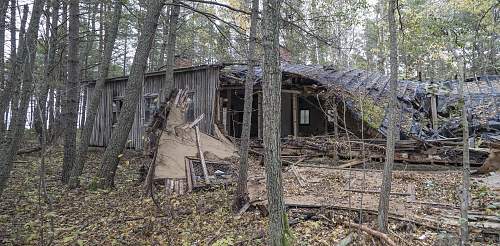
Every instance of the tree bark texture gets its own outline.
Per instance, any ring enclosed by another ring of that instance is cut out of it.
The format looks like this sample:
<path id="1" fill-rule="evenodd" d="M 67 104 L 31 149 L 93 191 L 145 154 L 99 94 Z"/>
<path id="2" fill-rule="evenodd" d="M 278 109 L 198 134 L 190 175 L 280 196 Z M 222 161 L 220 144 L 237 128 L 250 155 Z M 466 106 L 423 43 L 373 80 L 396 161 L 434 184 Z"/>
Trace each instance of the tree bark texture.
<path id="1" fill-rule="evenodd" d="M 5 86 L 4 81 L 5 83 L 5 78 L 4 74 L 5 70 L 5 65 L 4 61 L 5 57 L 5 48 L 4 50 L 5 42 L 5 34 L 6 24 L 5 20 L 8 7 L 8 1 L 2 1 L 0 4 L 0 88 L 4 88 Z M 3 116 L 2 119 L 3 121 Z"/>
<path id="2" fill-rule="evenodd" d="M 175 50 L 177 35 L 177 30 L 178 22 L 180 11 L 180 4 L 181 2 L 177 0 L 173 0 L 173 4 L 176 4 L 171 7 L 171 11 L 169 15 L 169 25 L 168 42 L 167 46 L 166 77 L 166 81 L 167 87 L 164 95 L 169 95 L 174 87 L 174 79 L 175 57 Z"/>
<path id="3" fill-rule="evenodd" d="M 461 207 L 460 230 L 460 246 L 469 245 L 468 211 L 469 207 L 470 180 L 470 171 L 469 148 L 469 134 L 467 114 L 467 107 L 466 100 L 464 94 L 465 72 L 466 66 L 464 60 L 462 71 L 462 77 L 459 83 L 459 92 L 462 108 L 462 116 L 461 118 L 463 130 L 463 179 L 461 199 Z"/>
<path id="4" fill-rule="evenodd" d="M 76 158 L 76 138 L 78 114 L 79 92 L 79 21 L 79 0 L 70 0 L 68 6 L 69 20 L 68 36 L 69 40 L 68 51 L 68 77 L 65 88 L 64 121 L 64 150 L 63 167 L 61 177 L 62 183 L 69 183 L 70 173 Z"/>
<path id="5" fill-rule="evenodd" d="M 386 161 L 384 167 L 380 198 L 378 212 L 378 227 L 381 232 L 386 233 L 387 229 L 389 206 L 392 177 L 392 172 L 394 160 L 396 136 L 397 104 L 398 71 L 397 48 L 397 34 L 395 17 L 396 5 L 396 0 L 389 0 L 389 7 L 387 16 L 389 25 L 390 45 L 390 97 L 388 110 L 389 118 L 389 124 L 387 136 L 386 157 Z"/>
<path id="6" fill-rule="evenodd" d="M 279 38 L 280 0 L 266 0 L 264 3 L 263 19 L 262 23 L 263 35 L 264 58 L 263 63 L 263 131 L 264 155 L 264 160 L 266 171 L 266 181 L 269 211 L 269 245 L 284 245 L 287 241 L 286 229 L 287 225 L 283 199 L 283 189 L 282 185 L 280 140 L 281 126 L 281 76 L 279 50 Z"/>
<path id="7" fill-rule="evenodd" d="M 238 180 L 236 192 L 233 205 L 233 211 L 237 212 L 249 201 L 247 188 L 248 166 L 248 151 L 250 140 L 251 122 L 253 98 L 253 90 L 255 78 L 255 73 L 254 69 L 257 64 L 255 59 L 256 37 L 259 6 L 259 0 L 252 0 L 252 9 L 249 38 L 247 59 L 248 61 L 248 71 L 246 75 L 245 86 L 244 111 L 243 114 L 243 123 L 241 136 L 240 155 L 240 162 Z"/>
<path id="8" fill-rule="evenodd" d="M 16 124 L 15 120 L 17 120 L 17 118 L 13 116 L 14 112 L 18 110 L 18 104 L 20 99 L 21 79 L 22 68 L 26 51 L 25 41 L 26 33 L 26 25 L 28 16 L 29 8 L 25 5 L 23 9 L 20 26 L 19 36 L 19 40 L 18 49 L 16 53 L 14 62 L 10 72 L 10 78 L 6 87 L 0 99 L 1 100 L 2 108 L 5 107 L 5 111 L 9 111 L 9 103 L 12 102 L 10 107 L 11 109 L 11 116 L 10 129 L 12 129 L 12 126 Z M 3 137 L 8 137 L 5 133 Z"/>
<path id="9" fill-rule="evenodd" d="M 8 7 L 8 1 L 3 1 L 0 5 L 0 89 L 5 90 L 6 90 L 7 82 L 6 84 L 5 77 L 5 62 L 4 64 L 5 54 L 4 50 L 5 42 L 5 32 L 6 26 L 5 24 L 6 14 Z M 0 116 L 0 136 L 3 136 L 4 129 L 4 120 L 5 122 L 4 116 L 5 110 L 4 112 L 3 107 L 1 107 Z"/>
<path id="10" fill-rule="evenodd" d="M 37 100 L 40 104 L 41 110 L 35 110 L 35 128 L 41 140 L 42 130 L 42 126 L 45 125 L 45 121 L 42 125 L 41 119 L 47 119 L 47 98 L 49 95 L 49 90 L 55 78 L 54 79 L 53 73 L 55 65 L 55 59 L 58 40 L 58 34 L 59 8 L 59 0 L 50 0 L 51 16 L 49 21 L 48 19 L 46 24 L 49 29 L 47 35 L 49 39 L 48 43 L 47 48 L 46 58 L 44 66 L 44 78 L 41 85 Z M 42 117 L 38 116 L 41 112 Z"/>
<path id="11" fill-rule="evenodd" d="M 105 81 L 108 75 L 112 57 L 112 55 L 117 35 L 122 12 L 122 7 L 119 0 L 115 0 L 111 22 L 109 26 L 105 27 L 106 31 L 104 39 L 104 52 L 102 55 L 99 70 L 99 77 L 95 85 L 93 93 L 90 98 L 88 106 L 86 118 L 79 144 L 78 153 L 78 157 L 72 170 L 70 186 L 75 187 L 79 185 L 79 177 L 81 176 L 87 158 L 88 148 L 100 102 L 105 84 Z"/>
<path id="12" fill-rule="evenodd" d="M 33 72 L 35 63 L 36 49 L 36 45 L 40 20 L 45 0 L 35 0 L 33 4 L 33 9 L 23 48 L 27 51 L 23 56 L 22 77 L 22 81 L 23 87 L 20 96 L 20 107 L 13 113 L 11 130 L 8 134 L 5 141 L 0 150 L 0 196 L 1 196 L 5 188 L 13 166 L 13 161 L 16 155 L 20 141 L 23 136 L 25 126 L 27 109 L 29 105 L 29 101 L 33 90 Z"/>
<path id="13" fill-rule="evenodd" d="M 137 44 L 137 48 L 131 68 L 129 79 L 127 83 L 126 92 L 123 104 L 117 125 L 113 132 L 110 140 L 103 157 L 100 171 L 98 174 L 99 182 L 99 186 L 108 188 L 114 186 L 114 178 L 119 162 L 119 157 L 122 153 L 125 147 L 137 107 L 137 103 L 140 101 L 141 97 L 144 75 L 149 55 L 157 28 L 159 16 L 164 5 L 164 0 L 149 0 L 146 15 L 143 21 L 141 33 Z"/>

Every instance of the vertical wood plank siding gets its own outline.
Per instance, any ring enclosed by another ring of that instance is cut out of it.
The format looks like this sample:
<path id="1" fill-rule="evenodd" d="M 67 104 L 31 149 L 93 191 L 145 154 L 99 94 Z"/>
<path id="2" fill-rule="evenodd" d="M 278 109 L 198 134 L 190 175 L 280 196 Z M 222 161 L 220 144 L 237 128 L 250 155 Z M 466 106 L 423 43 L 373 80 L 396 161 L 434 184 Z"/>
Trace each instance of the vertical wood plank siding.
<path id="1" fill-rule="evenodd" d="M 220 67 L 216 65 L 207 65 L 198 67 L 177 69 L 174 74 L 174 88 L 181 89 L 189 89 L 192 94 L 192 100 L 194 112 L 193 118 L 205 113 L 205 117 L 199 125 L 202 132 L 212 135 L 214 131 L 213 127 L 214 125 L 216 94 L 219 84 L 219 73 Z M 91 139 L 90 144 L 94 146 L 107 146 L 112 130 L 112 106 L 114 98 L 124 96 L 127 81 L 128 77 L 120 77 L 107 80 L 96 117 Z M 133 126 L 129 134 L 129 140 L 127 144 L 128 148 L 143 149 L 144 135 L 146 126 L 144 126 L 145 116 L 144 108 L 145 102 L 144 95 L 158 94 L 161 102 L 165 102 L 165 89 L 167 86 L 164 72 L 155 72 L 146 74 L 143 88 L 143 92 L 134 119 Z M 86 87 L 88 98 L 92 95 L 95 83 L 88 83 Z M 187 120 L 191 122 L 194 118 Z"/>

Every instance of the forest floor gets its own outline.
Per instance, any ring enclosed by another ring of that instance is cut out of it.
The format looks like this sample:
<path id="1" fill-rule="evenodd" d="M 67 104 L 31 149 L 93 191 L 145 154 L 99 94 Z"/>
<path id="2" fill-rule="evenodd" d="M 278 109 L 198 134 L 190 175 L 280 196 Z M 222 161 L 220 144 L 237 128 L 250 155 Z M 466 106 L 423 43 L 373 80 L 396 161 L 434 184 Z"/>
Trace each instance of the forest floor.
<path id="1" fill-rule="evenodd" d="M 58 245 L 246 245 L 265 245 L 266 239 L 267 218 L 263 217 L 258 209 L 251 209 L 239 216 L 233 215 L 231 209 L 234 187 L 228 186 L 167 198 L 160 188 L 155 193 L 155 200 L 144 196 L 139 170 L 143 160 L 138 152 L 127 151 L 123 157 L 115 179 L 116 188 L 111 190 L 95 189 L 93 176 L 98 170 L 103 150 L 99 149 L 91 151 L 81 189 L 69 190 L 59 182 L 59 178 L 63 155 L 62 147 L 55 147 L 45 156 L 46 166 L 47 192 L 51 205 L 45 201 L 39 191 L 39 181 L 40 153 L 35 153 L 19 156 L 3 198 L 0 202 L 0 245 L 35 245 L 41 240 Z M 349 226 L 346 221 L 357 218 L 356 213 L 321 209 L 289 209 L 289 216 L 295 243 L 299 245 L 334 245 L 351 233 L 355 233 L 354 245 L 381 245 L 380 241 Z M 290 171 L 284 173 L 286 198 L 306 196 L 321 197 L 321 204 L 330 201 L 345 201 L 348 196 L 344 190 L 346 173 L 338 170 L 322 170 L 297 167 L 309 184 L 306 188 L 298 187 Z M 460 172 L 452 171 L 441 172 L 399 171 L 395 173 L 395 190 L 404 191 L 403 181 L 412 180 L 417 184 L 417 200 L 428 199 L 445 203 L 459 204 L 456 191 L 460 178 Z M 410 226 L 400 221 L 390 220 L 390 237 L 399 245 L 433 245 L 454 241 L 457 235 L 419 225 Z M 486 204 L 499 197 L 486 187 L 475 183 L 472 194 L 475 206 L 484 206 L 483 210 L 487 209 Z M 353 175 L 353 189 L 363 182 L 375 182 L 371 171 L 367 176 Z M 472 237 L 477 245 L 493 244 L 493 239 L 472 232 Z M 251 166 L 250 177 L 263 176 L 263 169 L 255 160 Z M 372 215 L 362 217 L 373 225 L 376 218 Z M 352 194 L 351 201 L 359 201 L 359 194 Z M 365 194 L 365 204 L 370 204 L 370 196 Z M 412 210 L 404 210 L 409 213 L 417 212 Z"/>

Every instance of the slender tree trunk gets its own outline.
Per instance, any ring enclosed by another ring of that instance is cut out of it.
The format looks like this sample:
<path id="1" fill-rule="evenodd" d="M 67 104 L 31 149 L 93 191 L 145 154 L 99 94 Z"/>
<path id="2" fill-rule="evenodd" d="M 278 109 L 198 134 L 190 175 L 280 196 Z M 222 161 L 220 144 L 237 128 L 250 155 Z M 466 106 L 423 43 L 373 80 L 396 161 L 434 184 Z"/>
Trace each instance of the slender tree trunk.
<path id="1" fill-rule="evenodd" d="M 128 43 L 127 40 L 128 40 L 127 35 L 127 30 L 125 30 L 124 35 L 124 47 L 123 64 L 123 76 L 126 76 L 127 59 L 127 51 L 128 53 L 127 48 Z"/>
<path id="2" fill-rule="evenodd" d="M 33 72 L 35 63 L 36 49 L 36 44 L 41 15 L 45 1 L 43 0 L 35 0 L 33 4 L 33 8 L 28 29 L 26 34 L 25 43 L 26 54 L 23 58 L 22 81 L 23 86 L 20 98 L 21 99 L 20 106 L 13 115 L 12 120 L 13 124 L 4 144 L 1 146 L 0 153 L 0 196 L 1 196 L 6 186 L 19 145 L 21 139 L 22 139 L 24 131 L 26 119 L 26 115 L 30 99 L 33 89 Z"/>
<path id="3" fill-rule="evenodd" d="M 5 34 L 6 24 L 5 20 L 9 2 L 4 0 L 0 4 L 0 88 L 4 88 L 5 86 L 5 65 L 4 61 L 5 57 L 5 52 L 4 48 L 5 44 Z M 2 120 L 3 122 L 3 118 L 2 116 Z"/>
<path id="4" fill-rule="evenodd" d="M 462 107 L 462 116 L 461 118 L 463 130 L 463 179 L 461 199 L 461 207 L 460 230 L 460 245 L 470 245 L 469 240 L 468 215 L 469 202 L 470 184 L 470 171 L 469 148 L 469 133 L 467 115 L 467 109 L 466 100 L 464 94 L 465 73 L 466 69 L 465 61 L 464 59 L 461 73 L 462 77 L 459 83 L 459 94 Z"/>
<path id="5" fill-rule="evenodd" d="M 389 0 L 388 18 L 390 41 L 390 97 L 388 110 L 389 116 L 389 126 L 387 135 L 386 160 L 384 167 L 383 176 L 378 212 L 378 226 L 380 231 L 386 233 L 387 229 L 390 195 L 391 190 L 392 174 L 395 150 L 396 135 L 397 103 L 398 71 L 397 48 L 397 30 L 395 18 L 396 5 L 395 0 Z"/>
<path id="6" fill-rule="evenodd" d="M 161 65 L 159 69 L 159 71 L 162 67 L 166 66 L 166 52 L 168 44 L 169 22 L 170 10 L 172 6 L 169 6 L 167 11 L 166 18 L 164 13 L 161 16 L 163 20 L 162 35 L 163 35 L 162 40 L 163 41 L 162 44 L 160 54 L 161 58 Z"/>
<path id="7" fill-rule="evenodd" d="M 85 42 L 85 49 L 80 53 L 79 60 L 82 68 L 80 69 L 81 73 L 80 81 L 88 81 L 89 77 L 88 76 L 88 58 L 90 54 L 91 50 L 93 46 L 94 37 L 89 33 L 95 33 L 95 30 L 90 30 L 91 23 L 90 19 L 92 18 L 91 4 L 88 4 L 87 10 L 89 11 L 88 16 L 86 22 L 86 30 L 89 34 L 86 35 Z M 83 129 L 85 123 L 87 103 L 87 90 L 82 89 L 80 93 L 81 100 L 80 121 L 78 125 Z"/>
<path id="8" fill-rule="evenodd" d="M 6 14 L 8 7 L 8 1 L 3 1 L 0 5 L 0 87 L 4 92 L 7 88 L 8 84 L 5 80 L 5 67 L 4 58 L 5 34 L 5 24 Z M 2 104 L 0 108 L 0 136 L 3 136 L 4 126 L 5 106 Z M 14 48 L 14 54 L 15 52 L 15 46 Z M 12 52 L 11 54 L 11 60 L 12 58 Z M 12 34 L 12 27 L 11 32 Z M 15 11 L 14 14 L 15 17 Z M 15 6 L 15 1 L 14 4 Z M 12 17 L 11 20 L 12 22 Z M 15 30 L 14 33 L 15 35 Z"/>
<path id="9" fill-rule="evenodd" d="M 64 129 L 64 152 L 63 167 L 61 177 L 62 182 L 66 184 L 69 183 L 70 173 L 76 158 L 76 138 L 78 114 L 79 92 L 79 21 L 79 0 L 70 0 L 68 5 L 69 9 L 69 23 L 68 36 L 69 40 L 68 51 L 68 77 L 65 88 L 65 92 Z"/>
<path id="10" fill-rule="evenodd" d="M 142 84 L 149 54 L 151 49 L 158 23 L 159 16 L 165 3 L 163 0 L 149 0 L 146 15 L 143 21 L 141 33 L 139 38 L 135 55 L 126 89 L 124 101 L 117 125 L 112 134 L 111 138 L 104 154 L 101 166 L 101 170 L 98 174 L 99 182 L 99 186 L 104 187 L 110 187 L 114 186 L 114 178 L 119 161 L 119 155 L 121 155 L 125 147 L 129 133 L 133 123 L 133 118 L 136 112 L 137 104 L 140 100 L 142 89 Z"/>
<path id="11" fill-rule="evenodd" d="M 287 216 L 284 207 L 281 168 L 280 138 L 281 132 L 281 76 L 279 50 L 279 38 L 280 0 L 266 0 L 264 3 L 263 19 L 262 23 L 263 35 L 264 58 L 263 65 L 263 132 L 264 154 L 264 161 L 266 169 L 267 191 L 269 211 L 269 245 L 286 245 L 288 240 L 287 232 L 288 228 Z"/>
<path id="12" fill-rule="evenodd" d="M 237 212 L 249 201 L 247 188 L 248 166 L 248 151 L 250 140 L 251 122 L 253 98 L 253 89 L 255 78 L 255 73 L 254 69 L 257 63 L 255 56 L 256 41 L 257 23 L 259 7 L 259 0 L 252 0 L 252 10 L 248 48 L 247 61 L 248 59 L 248 71 L 246 76 L 245 85 L 244 111 L 243 116 L 243 123 L 241 136 L 240 157 L 240 163 L 238 181 L 233 207 L 233 211 Z"/>
<path id="13" fill-rule="evenodd" d="M 40 88 L 39 95 L 38 93 L 37 103 L 40 103 L 40 110 L 35 110 L 35 129 L 39 135 L 39 139 L 42 139 L 42 128 L 47 122 L 42 123 L 40 119 L 47 119 L 47 99 L 49 95 L 49 90 L 53 81 L 53 74 L 58 37 L 57 30 L 58 32 L 59 9 L 59 0 L 50 0 L 50 6 L 47 7 L 48 11 L 51 7 L 52 12 L 50 18 L 47 14 L 47 19 L 46 23 L 47 27 L 47 32 L 46 36 L 48 37 L 47 50 L 44 67 L 44 79 Z M 42 116 L 38 116 L 41 112 Z"/>
<path id="14" fill-rule="evenodd" d="M 14 111 L 19 110 L 19 104 L 21 89 L 21 70 L 23 66 L 25 55 L 27 51 L 25 44 L 26 39 L 26 25 L 28 17 L 29 9 L 26 4 L 23 9 L 20 28 L 18 49 L 15 56 L 16 59 L 11 67 L 9 84 L 6 89 L 3 93 L 1 99 L 3 104 L 4 102 L 8 111 L 9 107 L 9 101 L 10 103 L 11 112 L 10 117 L 10 130 L 14 124 L 13 120 L 15 120 L 13 115 Z M 3 135 L 6 136 L 6 134 Z"/>
<path id="15" fill-rule="evenodd" d="M 171 7 L 171 11 L 169 17 L 169 25 L 168 42 L 167 46 L 166 77 L 167 87 L 164 95 L 170 95 L 170 93 L 174 87 L 174 72 L 175 64 L 175 50 L 177 35 L 177 28 L 180 11 L 180 0 L 173 0 L 173 4 L 176 4 Z"/>
<path id="16" fill-rule="evenodd" d="M 68 30 L 68 6 L 67 1 L 61 1 L 62 11 L 62 16 L 61 14 L 62 21 L 62 25 L 58 28 L 61 28 L 60 34 L 63 39 L 59 46 L 61 60 L 58 67 L 58 75 L 57 79 L 58 83 L 54 86 L 55 92 L 54 122 L 54 123 L 50 130 L 51 134 L 50 139 L 51 142 L 57 142 L 61 136 L 64 132 L 64 125 L 63 118 L 65 114 L 64 110 L 67 109 L 63 106 L 65 103 L 65 98 L 66 94 L 65 89 L 65 84 L 67 79 L 68 71 L 68 55 L 68 40 L 67 36 Z"/>
<path id="17" fill-rule="evenodd" d="M 94 88 L 93 94 L 90 97 L 85 124 L 82 131 L 82 135 L 80 139 L 79 146 L 78 158 L 72 169 L 70 187 L 77 187 L 79 184 L 79 177 L 81 176 L 87 157 L 88 149 L 96 115 L 98 111 L 100 102 L 105 84 L 105 80 L 108 75 L 112 57 L 112 55 L 117 35 L 122 12 L 122 8 L 120 0 L 115 0 L 112 17 L 110 25 L 106 27 L 106 31 L 104 39 L 104 52 L 101 57 L 99 72 L 99 77 Z"/>

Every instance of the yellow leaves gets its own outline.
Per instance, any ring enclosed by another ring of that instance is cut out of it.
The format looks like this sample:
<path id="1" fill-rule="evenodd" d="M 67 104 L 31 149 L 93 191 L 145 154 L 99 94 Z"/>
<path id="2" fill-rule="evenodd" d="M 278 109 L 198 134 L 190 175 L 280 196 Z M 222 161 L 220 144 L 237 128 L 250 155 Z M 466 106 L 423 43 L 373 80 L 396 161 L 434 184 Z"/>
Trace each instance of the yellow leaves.
<path id="1" fill-rule="evenodd" d="M 120 154 L 116 157 L 121 158 L 123 157 L 123 154 Z"/>
<path id="2" fill-rule="evenodd" d="M 213 246 L 223 246 L 234 245 L 234 239 L 231 237 L 225 237 L 227 238 L 217 240 L 216 242 L 211 245 Z"/>
<path id="3" fill-rule="evenodd" d="M 75 237 L 75 235 L 71 234 L 72 235 L 67 236 L 62 239 L 62 243 L 68 243 L 74 241 Z"/>

